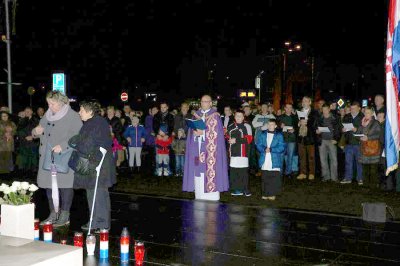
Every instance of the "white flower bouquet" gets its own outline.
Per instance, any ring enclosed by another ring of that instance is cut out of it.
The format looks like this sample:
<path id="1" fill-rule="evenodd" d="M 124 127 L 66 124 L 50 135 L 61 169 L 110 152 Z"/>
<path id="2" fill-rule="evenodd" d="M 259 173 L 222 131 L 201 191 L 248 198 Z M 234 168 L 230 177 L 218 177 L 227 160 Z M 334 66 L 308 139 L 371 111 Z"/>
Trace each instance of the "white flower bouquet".
<path id="1" fill-rule="evenodd" d="M 37 186 L 33 184 L 29 184 L 28 182 L 22 182 L 14 181 L 11 186 L 10 186 L 4 183 L 0 185 L 0 190 L 3 194 L 3 195 L 0 199 L 0 204 L 16 205 L 20 205 L 29 204 L 31 201 L 32 196 L 34 192 L 38 190 Z"/>

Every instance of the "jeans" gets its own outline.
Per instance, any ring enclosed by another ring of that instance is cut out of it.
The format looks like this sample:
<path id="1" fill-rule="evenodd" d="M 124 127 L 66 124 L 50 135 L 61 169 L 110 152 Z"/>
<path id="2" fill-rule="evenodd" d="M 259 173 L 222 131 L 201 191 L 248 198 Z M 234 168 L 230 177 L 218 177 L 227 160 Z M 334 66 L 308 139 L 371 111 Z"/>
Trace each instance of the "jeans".
<path id="1" fill-rule="evenodd" d="M 291 174 L 296 171 L 298 171 L 298 168 L 296 164 L 299 161 L 295 160 L 296 143 L 294 142 L 290 142 L 288 143 L 287 144 L 286 155 L 284 156 L 285 166 L 285 174 L 287 175 Z"/>
<path id="2" fill-rule="evenodd" d="M 360 146 L 358 145 L 346 145 L 345 150 L 345 158 L 346 162 L 345 169 L 345 180 L 350 181 L 353 179 L 353 174 L 354 164 L 356 164 L 357 174 L 357 181 L 362 181 L 362 167 L 361 163 L 357 162 L 360 154 Z"/>
<path id="3" fill-rule="evenodd" d="M 185 155 L 175 155 L 175 159 L 176 167 L 175 172 L 177 175 L 182 174 L 183 174 L 185 159 Z"/>
<path id="4" fill-rule="evenodd" d="M 156 173 L 154 173 L 158 176 L 168 176 L 171 174 L 170 169 L 169 160 L 170 162 L 169 154 L 157 154 L 156 157 Z"/>
<path id="5" fill-rule="evenodd" d="M 72 204 L 74 194 L 74 190 L 71 188 L 60 188 L 59 191 L 60 206 L 60 210 L 69 212 Z M 46 189 L 46 192 L 49 203 L 49 207 L 51 211 L 54 211 L 54 207 L 52 199 L 52 189 Z"/>
<path id="6" fill-rule="evenodd" d="M 337 167 L 337 148 L 335 144 L 333 144 L 331 140 L 322 140 L 322 142 L 319 148 L 321 167 L 322 176 L 324 181 L 331 180 L 336 181 L 338 180 Z"/>

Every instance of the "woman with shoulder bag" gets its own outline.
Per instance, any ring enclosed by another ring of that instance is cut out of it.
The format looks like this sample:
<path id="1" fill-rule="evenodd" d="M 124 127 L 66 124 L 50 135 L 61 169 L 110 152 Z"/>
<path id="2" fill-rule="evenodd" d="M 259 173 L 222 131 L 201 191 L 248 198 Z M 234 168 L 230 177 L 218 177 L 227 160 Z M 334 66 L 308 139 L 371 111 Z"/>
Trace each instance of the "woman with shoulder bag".
<path id="1" fill-rule="evenodd" d="M 70 107 L 68 97 L 57 91 L 52 91 L 47 94 L 46 98 L 49 108 L 40 121 L 38 126 L 31 131 L 34 138 L 40 138 L 39 155 L 39 166 L 37 180 L 39 187 L 46 189 L 46 193 L 49 201 L 50 214 L 48 218 L 41 222 L 42 226 L 46 221 L 51 221 L 55 227 L 69 224 L 70 208 L 72 204 L 73 196 L 73 191 L 74 173 L 68 166 L 68 160 L 71 154 L 72 150 L 68 145 L 68 140 L 79 132 L 82 124 L 78 114 Z M 57 214 L 52 199 L 53 193 L 52 188 L 56 182 L 58 188 L 61 202 L 60 206 L 61 212 Z M 54 181 L 50 165 L 54 164 L 52 159 L 57 156 L 60 161 L 57 165 L 57 173 Z"/>
<path id="2" fill-rule="evenodd" d="M 110 133 L 109 125 L 106 119 L 100 116 L 100 105 L 94 101 L 89 102 L 81 102 L 79 114 L 84 123 L 78 135 L 72 138 L 69 143 L 71 147 L 75 149 L 69 163 L 70 167 L 75 170 L 74 189 L 86 189 L 87 199 L 90 212 L 92 207 L 96 177 L 96 171 L 95 169 L 101 160 L 102 156 L 99 148 L 102 147 L 107 150 L 104 161 L 101 168 L 99 177 L 93 216 L 92 228 L 99 229 L 110 228 L 111 218 L 110 214 L 111 210 L 108 188 L 112 186 L 116 183 L 116 172 L 115 165 L 112 153 L 112 140 Z M 88 230 L 88 224 L 82 226 L 82 230 Z"/>
<path id="3" fill-rule="evenodd" d="M 364 135 L 360 137 L 361 142 L 360 145 L 361 150 L 360 154 L 359 161 L 362 165 L 363 180 L 366 185 L 371 188 L 376 189 L 378 185 L 378 166 L 380 161 L 380 157 L 382 152 L 382 147 L 380 138 L 381 136 L 381 127 L 378 121 L 374 117 L 372 108 L 366 106 L 365 112 L 365 116 L 362 120 L 361 127 L 357 130 L 356 134 L 360 134 Z"/>

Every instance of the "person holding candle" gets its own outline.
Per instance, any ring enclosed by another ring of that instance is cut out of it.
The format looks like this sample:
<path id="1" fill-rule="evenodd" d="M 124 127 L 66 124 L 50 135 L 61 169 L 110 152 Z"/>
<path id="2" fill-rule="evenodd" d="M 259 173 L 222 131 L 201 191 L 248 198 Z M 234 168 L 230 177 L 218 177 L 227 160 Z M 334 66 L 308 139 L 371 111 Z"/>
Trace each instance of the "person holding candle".
<path id="1" fill-rule="evenodd" d="M 69 145 L 77 151 L 72 155 L 69 163 L 72 169 L 79 167 L 79 160 L 74 158 L 79 156 L 88 160 L 87 171 L 80 171 L 76 168 L 74 186 L 75 189 L 86 189 L 87 199 L 90 212 L 92 209 L 93 198 L 95 193 L 96 171 L 95 169 L 101 160 L 103 154 L 99 151 L 101 147 L 107 150 L 100 172 L 93 214 L 92 228 L 97 229 L 110 228 L 111 224 L 110 207 L 110 200 L 108 188 L 116 183 L 116 171 L 112 153 L 112 140 L 109 131 L 109 126 L 106 120 L 100 116 L 100 105 L 95 101 L 81 102 L 79 114 L 84 124 L 79 133 L 79 134 L 70 139 Z M 82 230 L 88 230 L 88 224 L 82 226 Z"/>

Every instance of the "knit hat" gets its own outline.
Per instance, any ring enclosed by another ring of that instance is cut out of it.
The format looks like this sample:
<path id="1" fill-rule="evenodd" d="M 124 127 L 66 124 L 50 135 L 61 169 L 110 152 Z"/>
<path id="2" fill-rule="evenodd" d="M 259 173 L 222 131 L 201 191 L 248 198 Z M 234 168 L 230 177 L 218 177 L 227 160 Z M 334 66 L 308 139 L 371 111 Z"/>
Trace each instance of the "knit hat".
<path id="1" fill-rule="evenodd" d="M 165 125 L 161 125 L 159 130 L 165 133 L 166 134 L 168 134 L 168 127 Z"/>

